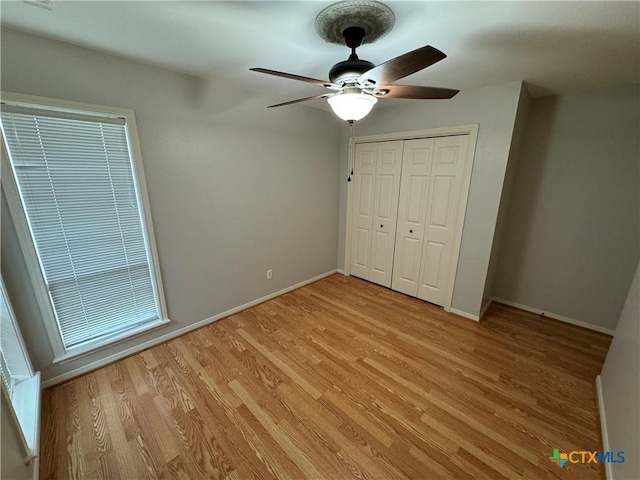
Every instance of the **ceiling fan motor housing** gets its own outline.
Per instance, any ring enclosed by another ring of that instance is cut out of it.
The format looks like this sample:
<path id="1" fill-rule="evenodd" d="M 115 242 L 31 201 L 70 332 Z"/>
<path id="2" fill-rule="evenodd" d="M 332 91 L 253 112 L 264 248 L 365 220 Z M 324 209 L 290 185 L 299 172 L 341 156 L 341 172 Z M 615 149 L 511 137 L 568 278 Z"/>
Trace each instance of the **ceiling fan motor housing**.
<path id="1" fill-rule="evenodd" d="M 360 76 L 376 66 L 372 63 L 365 60 L 361 60 L 353 54 L 349 59 L 335 64 L 331 69 L 329 73 L 330 82 L 342 85 L 350 83 L 355 83 Z"/>

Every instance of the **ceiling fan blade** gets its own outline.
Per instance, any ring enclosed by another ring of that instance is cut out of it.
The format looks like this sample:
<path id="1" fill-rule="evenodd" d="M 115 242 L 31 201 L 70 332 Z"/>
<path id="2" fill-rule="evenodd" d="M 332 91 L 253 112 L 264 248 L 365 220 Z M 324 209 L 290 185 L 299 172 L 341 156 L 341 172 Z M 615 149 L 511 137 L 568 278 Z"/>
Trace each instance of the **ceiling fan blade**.
<path id="1" fill-rule="evenodd" d="M 375 67 L 361 75 L 358 79 L 359 84 L 364 85 L 367 81 L 377 85 L 386 85 L 425 68 L 445 58 L 445 54 L 434 47 L 426 46 L 394 58 Z"/>
<path id="2" fill-rule="evenodd" d="M 460 91 L 455 89 L 422 86 L 400 85 L 386 85 L 381 87 L 376 87 L 373 94 L 378 98 L 394 98 L 417 99 L 450 99 Z"/>
<path id="3" fill-rule="evenodd" d="M 320 98 L 324 98 L 333 96 L 335 94 L 329 93 L 324 93 L 326 94 L 322 94 L 303 98 L 290 101 L 278 104 L 268 106 L 267 108 L 270 108 L 284 106 L 302 102 Z"/>
<path id="4" fill-rule="evenodd" d="M 339 86 L 329 81 L 325 81 L 308 77 L 272 70 L 261 68 L 252 68 L 249 70 L 256 72 L 277 76 L 310 83 L 329 88 L 332 87 L 336 88 L 340 88 Z"/>

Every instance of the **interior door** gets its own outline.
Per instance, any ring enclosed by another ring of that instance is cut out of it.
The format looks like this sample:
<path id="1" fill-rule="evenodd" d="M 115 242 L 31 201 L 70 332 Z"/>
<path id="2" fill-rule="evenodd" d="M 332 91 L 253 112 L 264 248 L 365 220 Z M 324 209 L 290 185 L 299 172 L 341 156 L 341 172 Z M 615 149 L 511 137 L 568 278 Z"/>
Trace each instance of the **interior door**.
<path id="1" fill-rule="evenodd" d="M 369 280 L 386 287 L 391 287 L 395 242 L 399 192 L 402 163 L 403 141 L 391 141 L 377 143 L 373 217 Z"/>
<path id="2" fill-rule="evenodd" d="M 350 274 L 369 281 L 374 201 L 377 143 L 370 143 L 368 144 L 355 144 L 354 172 L 352 176 L 353 186 L 353 196 L 351 240 L 350 247 Z"/>
<path id="3" fill-rule="evenodd" d="M 392 280 L 392 289 L 413 296 L 418 296 L 419 278 L 430 182 L 434 144 L 434 138 L 408 140 L 404 142 L 403 161 L 401 176 L 396 238 Z"/>
<path id="4" fill-rule="evenodd" d="M 442 137 L 434 139 L 433 165 L 431 171 L 428 206 L 426 217 L 418 293 L 418 298 L 440 305 L 444 304 L 452 267 L 451 260 L 457 222 L 465 161 L 467 157 L 468 134 L 460 136 Z"/>

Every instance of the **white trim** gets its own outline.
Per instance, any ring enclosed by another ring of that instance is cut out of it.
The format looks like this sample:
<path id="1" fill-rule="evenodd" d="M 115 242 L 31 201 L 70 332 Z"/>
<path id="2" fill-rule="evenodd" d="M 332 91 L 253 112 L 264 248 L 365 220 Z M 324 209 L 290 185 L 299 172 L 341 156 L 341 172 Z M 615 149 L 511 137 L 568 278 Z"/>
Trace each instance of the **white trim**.
<path id="1" fill-rule="evenodd" d="M 0 294 L 4 299 L 8 313 L 10 322 L 12 323 L 20 349 L 24 355 L 29 373 L 30 376 L 34 376 L 35 374 L 31 360 L 22 335 L 19 326 L 18 327 L 16 316 L 3 278 L 0 275 Z"/>
<path id="2" fill-rule="evenodd" d="M 36 372 L 33 376 L 19 384 L 13 388 L 22 387 L 23 391 L 19 392 L 19 403 L 11 399 L 7 390 L 3 382 L 0 382 L 0 388 L 9 406 L 10 414 L 16 426 L 25 458 L 24 459 L 25 464 L 28 465 L 38 458 L 40 433 L 41 395 L 41 391 L 40 372 Z M 24 416 L 25 412 L 28 417 L 33 417 L 32 421 L 27 426 L 20 422 L 18 411 Z M 24 427 L 29 427 L 30 432 L 25 432 Z"/>
<path id="3" fill-rule="evenodd" d="M 444 127 L 411 131 L 398 132 L 354 137 L 354 143 L 366 143 L 386 141 L 401 140 L 436 137 L 462 135 L 470 134 L 475 130 L 477 133 L 478 124 Z"/>
<path id="4" fill-rule="evenodd" d="M 406 140 L 420 138 L 427 138 L 451 136 L 468 135 L 467 156 L 464 169 L 455 235 L 452 248 L 451 267 L 448 280 L 446 296 L 443 305 L 446 312 L 453 312 L 451 308 L 460 252 L 462 237 L 472 173 L 477 143 L 479 124 L 469 124 L 471 125 L 454 126 L 412 131 L 389 133 L 354 137 L 350 137 L 348 161 L 348 167 L 354 164 L 355 144 L 399 140 Z M 347 210 L 345 236 L 345 263 L 344 268 L 346 275 L 350 275 L 350 233 L 352 220 L 351 204 L 352 190 L 350 181 L 347 190 Z M 463 312 L 458 314 L 478 321 L 480 317 Z"/>
<path id="5" fill-rule="evenodd" d="M 322 279 L 338 272 L 337 268 L 265 296 L 205 319 L 142 343 L 127 349 L 78 368 L 47 380 L 42 383 L 42 388 L 48 388 L 99 368 L 162 343 L 168 341 L 219 320 L 247 309 L 264 302 Z"/>
<path id="6" fill-rule="evenodd" d="M 494 300 L 492 298 L 488 300 L 488 301 L 484 308 L 482 309 L 478 317 L 480 321 Z"/>
<path id="7" fill-rule="evenodd" d="M 528 312 L 537 314 L 556 320 L 588 329 L 613 336 L 615 332 L 614 330 L 584 322 L 557 314 L 511 301 L 496 297 L 492 297 L 492 301 L 517 308 Z"/>
<path id="8" fill-rule="evenodd" d="M 345 270 L 341 269 L 337 269 L 337 273 L 338 273 L 342 275 L 346 275 Z"/>
<path id="9" fill-rule="evenodd" d="M 9 399 L 3 383 L 3 389 L 8 400 L 11 406 L 10 409 L 16 423 L 21 434 L 25 455 L 24 463 L 28 465 L 38 457 L 39 445 L 41 403 L 41 391 L 40 372 L 38 372 L 30 378 L 21 382 L 14 386 L 13 395 L 14 399 Z M 22 416 L 22 422 L 18 419 Z"/>
<path id="10" fill-rule="evenodd" d="M 157 296 L 157 300 L 159 309 L 160 319 L 168 321 L 168 310 L 167 310 L 158 256 L 148 194 L 143 166 L 141 147 L 140 146 L 135 115 L 134 110 L 121 110 L 125 115 L 127 123 L 126 131 L 129 138 L 129 142 L 134 170 L 134 185 L 137 191 L 140 202 L 139 206 L 142 210 L 143 232 L 148 247 L 150 251 L 150 262 L 151 272 Z"/>
<path id="11" fill-rule="evenodd" d="M 30 446 L 18 417 L 15 407 L 3 382 L 1 382 L 0 388 L 5 399 L 9 407 L 9 413 L 12 418 L 19 436 L 21 448 L 24 454 L 24 461 L 25 465 L 29 465 L 37 456 L 35 449 Z M 41 392 L 40 391 L 34 392 L 39 397 Z M 36 414 L 39 420 L 39 412 L 36 412 Z M 39 403 L 39 398 L 38 399 L 38 405 Z"/>
<path id="12" fill-rule="evenodd" d="M 115 344 L 123 342 L 137 336 L 159 328 L 170 323 L 170 319 L 164 319 L 145 323 L 130 329 L 116 333 L 112 335 L 100 338 L 98 342 L 93 341 L 67 350 L 67 353 L 54 358 L 52 364 L 64 364 L 68 362 L 94 353 L 98 351 L 109 347 Z"/>
<path id="13" fill-rule="evenodd" d="M 472 314 L 453 308 L 447 311 L 449 312 L 459 316 L 478 322 L 479 322 L 480 318 L 479 316 Z"/>
<path id="14" fill-rule="evenodd" d="M 54 363 L 62 363 L 73 358 L 87 354 L 151 329 L 156 328 L 169 322 L 164 293 L 144 172 L 140 145 L 137 130 L 135 115 L 133 110 L 14 93 L 1 91 L 1 99 L 3 103 L 22 106 L 34 106 L 79 113 L 89 113 L 113 117 L 124 118 L 132 163 L 134 183 L 141 213 L 142 228 L 149 254 L 149 262 L 159 316 L 158 320 L 151 322 L 147 325 L 127 330 L 118 334 L 105 337 L 76 348 L 65 348 L 50 298 L 45 286 L 42 269 L 28 223 L 11 163 L 3 140 L 1 149 L 3 166 L 11 173 L 3 176 L 2 181 L 10 211 L 17 232 L 23 255 L 54 355 Z"/>
<path id="15" fill-rule="evenodd" d="M 603 390 L 602 386 L 601 375 L 598 375 L 595 380 L 595 385 L 598 409 L 599 413 L 601 432 L 602 435 L 603 451 L 606 452 L 610 451 L 610 447 L 606 417 Z M 605 474 L 607 480 L 613 480 L 612 464 L 609 462 L 605 462 Z"/>
<path id="16" fill-rule="evenodd" d="M 107 116 L 121 117 L 134 111 L 127 109 L 98 105 L 52 98 L 16 93 L 5 91 L 0 92 L 2 103 L 9 103 L 16 105 L 30 107 L 36 106 L 55 109 L 73 113 L 77 113 L 86 114 L 86 111 Z"/>
<path id="17" fill-rule="evenodd" d="M 0 278 L 0 295 L 3 295 L 8 314 L 8 319 L 3 319 L 12 323 L 20 350 L 23 352 L 25 362 L 30 377 L 22 380 L 18 383 L 14 384 L 11 397 L 4 383 L 0 381 L 2 391 L 9 405 L 9 409 L 17 428 L 25 456 L 25 464 L 29 465 L 38 458 L 40 433 L 41 395 L 41 381 L 40 372 L 34 372 L 33 367 L 20 330 L 17 324 L 15 314 L 2 278 Z M 37 471 L 37 465 L 33 468 Z"/>

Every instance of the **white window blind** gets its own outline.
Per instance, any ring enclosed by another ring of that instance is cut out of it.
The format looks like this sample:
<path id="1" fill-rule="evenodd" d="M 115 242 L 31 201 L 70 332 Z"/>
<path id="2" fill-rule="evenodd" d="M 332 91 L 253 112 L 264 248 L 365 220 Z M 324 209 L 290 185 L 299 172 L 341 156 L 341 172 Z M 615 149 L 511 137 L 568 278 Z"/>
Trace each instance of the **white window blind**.
<path id="1" fill-rule="evenodd" d="M 149 247 L 143 224 L 141 204 L 136 183 L 134 164 L 131 158 L 126 125 L 123 119 L 3 105 L 1 116 L 3 132 L 13 171 L 61 336 L 66 349 L 159 319 L 158 295 L 151 266 Z"/>

